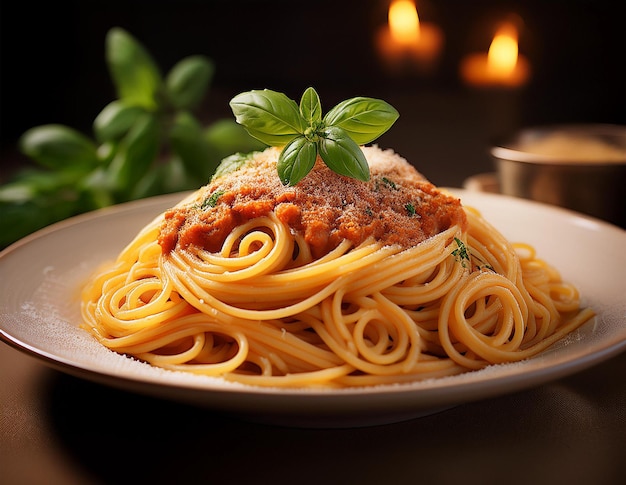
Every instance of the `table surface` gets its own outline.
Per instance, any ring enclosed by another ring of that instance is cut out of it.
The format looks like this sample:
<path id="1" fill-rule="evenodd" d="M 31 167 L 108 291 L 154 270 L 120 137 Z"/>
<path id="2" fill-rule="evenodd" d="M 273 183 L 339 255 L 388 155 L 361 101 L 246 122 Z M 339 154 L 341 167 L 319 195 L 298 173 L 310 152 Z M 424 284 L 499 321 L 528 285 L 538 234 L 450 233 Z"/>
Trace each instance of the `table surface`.
<path id="1" fill-rule="evenodd" d="M 468 403 L 417 419 L 394 424 L 346 429 L 312 429 L 281 427 L 248 422 L 199 407 L 148 397 L 98 384 L 53 370 L 29 355 L 0 342 L 0 482 L 7 484 L 44 484 L 171 483 L 376 484 L 432 483 L 497 484 L 618 484 L 626 477 L 626 352 L 575 375 L 520 392 Z"/>

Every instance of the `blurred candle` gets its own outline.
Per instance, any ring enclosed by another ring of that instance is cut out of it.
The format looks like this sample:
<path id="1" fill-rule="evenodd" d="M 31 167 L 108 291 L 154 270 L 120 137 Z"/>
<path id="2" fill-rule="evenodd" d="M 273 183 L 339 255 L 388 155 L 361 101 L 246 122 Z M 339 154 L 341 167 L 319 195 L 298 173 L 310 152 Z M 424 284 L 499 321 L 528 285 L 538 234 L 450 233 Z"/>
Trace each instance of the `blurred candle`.
<path id="1" fill-rule="evenodd" d="M 477 53 L 471 54 L 464 58 L 461 64 L 460 71 L 463 81 L 470 86 L 483 87 L 494 87 L 517 88 L 526 84 L 530 75 L 530 65 L 526 58 L 519 54 L 517 30 L 513 24 L 508 22 L 501 25 L 494 37 L 487 53 Z"/>
<path id="2" fill-rule="evenodd" d="M 432 71 L 435 67 L 441 51 L 443 40 L 442 30 L 432 23 L 420 22 L 415 3 L 411 0 L 393 0 L 389 8 L 388 17 L 388 23 L 378 32 L 377 43 L 378 52 L 386 66 L 393 71 L 417 70 L 424 73 Z"/>

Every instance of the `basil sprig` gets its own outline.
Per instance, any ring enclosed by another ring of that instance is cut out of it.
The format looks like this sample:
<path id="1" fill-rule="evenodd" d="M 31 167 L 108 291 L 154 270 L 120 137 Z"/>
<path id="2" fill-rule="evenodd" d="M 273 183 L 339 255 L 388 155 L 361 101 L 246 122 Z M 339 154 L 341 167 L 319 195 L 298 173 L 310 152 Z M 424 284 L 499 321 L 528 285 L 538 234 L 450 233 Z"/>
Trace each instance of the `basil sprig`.
<path id="1" fill-rule="evenodd" d="M 326 165 L 338 174 L 365 181 L 369 180 L 369 166 L 359 145 L 370 143 L 388 130 L 399 117 L 397 110 L 382 100 L 364 97 L 356 97 L 339 103 L 323 117 L 320 99 L 314 88 L 310 87 L 303 93 L 299 105 L 282 93 L 266 89 L 240 93 L 229 102 L 237 122 L 245 127 L 249 134 L 267 145 L 283 147 L 277 163 L 278 174 L 284 185 L 295 185 L 313 169 L 318 153 Z"/>

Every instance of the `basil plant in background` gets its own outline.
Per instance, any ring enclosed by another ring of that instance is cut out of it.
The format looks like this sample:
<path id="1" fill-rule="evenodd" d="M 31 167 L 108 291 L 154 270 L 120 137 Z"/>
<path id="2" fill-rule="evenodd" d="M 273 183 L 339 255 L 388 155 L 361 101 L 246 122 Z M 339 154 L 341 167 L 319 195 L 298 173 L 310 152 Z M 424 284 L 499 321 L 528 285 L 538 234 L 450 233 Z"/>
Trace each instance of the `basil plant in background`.
<path id="1" fill-rule="evenodd" d="M 232 119 L 219 120 L 204 127 L 193 113 L 204 99 L 213 76 L 214 66 L 210 59 L 197 55 L 182 58 L 164 77 L 147 49 L 124 30 L 115 26 L 107 34 L 105 44 L 106 63 L 118 97 L 104 107 L 93 122 L 93 134 L 86 135 L 70 127 L 58 124 L 37 126 L 26 131 L 18 141 L 20 151 L 34 162 L 35 168 L 25 169 L 0 188 L 0 249 L 26 235 L 49 224 L 77 214 L 123 202 L 161 194 L 193 189 L 206 184 L 221 160 L 236 151 L 247 152 L 265 147 Z"/>

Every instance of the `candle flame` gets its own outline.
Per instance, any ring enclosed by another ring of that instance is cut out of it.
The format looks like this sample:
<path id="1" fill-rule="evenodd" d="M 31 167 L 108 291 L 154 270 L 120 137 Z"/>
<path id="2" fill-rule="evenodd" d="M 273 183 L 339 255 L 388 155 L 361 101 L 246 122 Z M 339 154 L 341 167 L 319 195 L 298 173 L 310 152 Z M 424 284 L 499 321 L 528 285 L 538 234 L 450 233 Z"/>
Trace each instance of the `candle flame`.
<path id="1" fill-rule="evenodd" d="M 419 19 L 416 7 L 414 2 L 409 0 L 395 0 L 390 4 L 388 16 L 390 32 L 394 40 L 400 44 L 410 44 L 419 39 L 420 31 Z"/>
<path id="2" fill-rule="evenodd" d="M 511 74 L 515 69 L 518 58 L 518 37 L 516 28 L 511 24 L 505 24 L 498 29 L 495 35 L 488 52 L 488 61 L 487 59 L 488 70 L 494 75 L 505 77 Z"/>

